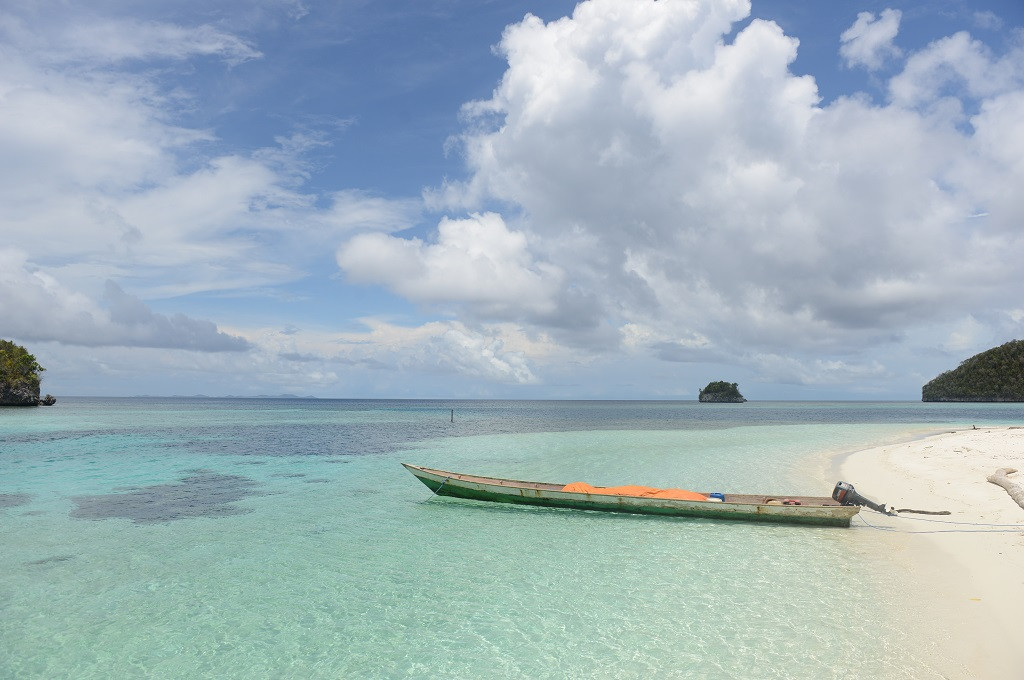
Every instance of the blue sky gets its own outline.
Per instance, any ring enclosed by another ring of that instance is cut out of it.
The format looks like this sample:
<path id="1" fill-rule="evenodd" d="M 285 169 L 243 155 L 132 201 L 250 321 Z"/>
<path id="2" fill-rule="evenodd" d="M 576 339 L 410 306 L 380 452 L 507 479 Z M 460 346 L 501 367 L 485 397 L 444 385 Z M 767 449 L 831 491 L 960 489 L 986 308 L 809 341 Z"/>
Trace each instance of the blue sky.
<path id="1" fill-rule="evenodd" d="M 27 345 L 47 369 L 42 389 L 55 395 L 294 394 L 324 397 L 551 398 L 692 398 L 710 380 L 736 381 L 751 399 L 919 399 L 921 384 L 977 352 L 1024 335 L 1024 5 L 1015 1 L 846 2 L 691 0 L 325 2 L 15 2 L 0 9 L 0 336 Z"/>

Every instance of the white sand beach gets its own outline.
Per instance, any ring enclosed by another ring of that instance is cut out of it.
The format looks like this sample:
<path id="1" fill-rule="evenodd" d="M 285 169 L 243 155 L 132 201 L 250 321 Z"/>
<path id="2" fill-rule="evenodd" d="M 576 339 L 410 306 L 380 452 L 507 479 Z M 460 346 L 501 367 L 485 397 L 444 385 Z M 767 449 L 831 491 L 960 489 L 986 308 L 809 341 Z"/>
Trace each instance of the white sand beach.
<path id="1" fill-rule="evenodd" d="M 948 432 L 909 442 L 894 444 L 854 453 L 841 461 L 839 473 L 869 499 L 902 508 L 951 511 L 950 516 L 933 516 L 908 513 L 892 518 L 865 509 L 860 515 L 864 521 L 893 531 L 878 531 L 878 545 L 892 551 L 893 559 L 914 578 L 907 591 L 916 603 L 905 607 L 922 631 L 934 636 L 936 647 L 953 659 L 957 668 L 949 669 L 947 677 L 1019 680 L 1024 677 L 1024 507 L 1018 506 L 1005 489 L 986 481 L 998 468 L 1015 468 L 1021 471 L 1009 478 L 1024 486 L 1024 427 L 987 427 Z"/>

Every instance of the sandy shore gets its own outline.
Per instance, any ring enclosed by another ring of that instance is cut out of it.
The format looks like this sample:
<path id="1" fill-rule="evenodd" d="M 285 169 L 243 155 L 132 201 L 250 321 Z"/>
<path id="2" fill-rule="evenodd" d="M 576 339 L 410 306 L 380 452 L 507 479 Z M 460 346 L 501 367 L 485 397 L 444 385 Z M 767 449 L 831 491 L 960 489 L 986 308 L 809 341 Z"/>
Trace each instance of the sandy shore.
<path id="1" fill-rule="evenodd" d="M 854 453 L 840 461 L 840 477 L 855 483 L 859 491 L 872 500 L 901 508 L 950 511 L 952 515 L 936 517 L 906 513 L 892 519 L 866 509 L 860 514 L 864 521 L 893 531 L 877 531 L 877 545 L 888 550 L 913 579 L 906 592 L 915 602 L 904 606 L 921 630 L 935 637 L 937 648 L 954 661 L 947 677 L 1019 680 L 1024 677 L 1024 512 L 1004 489 L 986 480 L 997 468 L 1015 468 L 1021 471 L 1009 478 L 1024 486 L 1024 426 L 960 430 Z M 871 531 L 855 518 L 858 530 Z M 923 521 L 912 517 L 948 522 Z"/>

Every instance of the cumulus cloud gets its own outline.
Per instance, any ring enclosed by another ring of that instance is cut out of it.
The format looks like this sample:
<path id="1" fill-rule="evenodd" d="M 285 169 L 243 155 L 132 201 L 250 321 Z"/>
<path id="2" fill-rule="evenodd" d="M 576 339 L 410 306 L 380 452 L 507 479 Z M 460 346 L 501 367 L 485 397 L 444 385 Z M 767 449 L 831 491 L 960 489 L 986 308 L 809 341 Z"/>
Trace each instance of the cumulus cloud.
<path id="1" fill-rule="evenodd" d="M 110 280 L 106 282 L 105 307 L 99 306 L 83 294 L 67 290 L 52 276 L 29 268 L 23 254 L 12 250 L 0 250 L 0 335 L 24 340 L 45 342 L 54 341 L 70 345 L 89 346 L 115 345 L 120 346 L 181 349 L 218 352 L 223 351 L 242 351 L 250 348 L 250 343 L 243 338 L 223 333 L 211 322 L 177 314 L 170 316 L 155 313 L 139 299 L 128 294 Z"/>
<path id="2" fill-rule="evenodd" d="M 579 5 L 572 16 L 548 23 L 531 16 L 505 30 L 499 49 L 509 66 L 490 99 L 465 105 L 466 128 L 459 141 L 468 165 L 468 179 L 448 182 L 430 195 L 435 207 L 456 211 L 501 202 L 519 210 L 517 262 L 542 261 L 561 275 L 545 279 L 563 292 L 545 289 L 544 298 L 559 306 L 547 319 L 578 319 L 568 308 L 566 291 L 585 291 L 592 316 L 559 337 L 583 346 L 609 325 L 624 331 L 601 336 L 607 347 L 644 342 L 665 359 L 740 359 L 752 351 L 768 356 L 846 355 L 896 341 L 914 326 L 958 319 L 968 310 L 1016 305 L 1007 282 L 1024 280 L 1024 243 L 1013 226 L 1024 217 L 1018 186 L 1024 181 L 1022 123 L 1011 115 L 1024 95 L 1020 46 L 997 55 L 964 34 L 937 41 L 912 54 L 890 83 L 891 101 L 880 106 L 861 96 L 842 97 L 822 107 L 814 79 L 790 71 L 799 43 L 770 21 L 754 20 L 726 43 L 731 26 L 750 12 L 746 2 L 689 3 L 594 0 Z M 470 271 L 468 249 L 443 248 L 443 235 L 435 247 L 417 241 L 367 237 L 341 253 L 377 254 L 374 272 L 391 262 L 406 275 L 358 273 L 357 279 L 387 284 L 412 300 L 471 302 L 473 294 L 438 283 L 445 273 Z M 901 14 L 889 9 L 879 17 L 862 15 L 843 39 L 843 53 L 850 62 L 873 68 L 900 55 L 892 45 Z M 876 375 L 876 368 L 847 370 L 845 362 L 830 373 Z M 431 268 L 432 247 L 447 255 Z M 347 269 L 356 263 L 352 256 L 339 259 Z M 397 277 L 423 285 L 399 286 Z"/>
<path id="3" fill-rule="evenodd" d="M 910 56 L 902 72 L 890 81 L 890 95 L 894 103 L 908 107 L 934 104 L 941 100 L 958 114 L 968 105 L 1004 95 L 1019 92 L 1024 80 L 1021 69 L 1024 64 L 1024 47 L 1018 44 L 1004 55 L 995 55 L 988 47 L 965 32 L 960 32 L 936 41 L 923 50 Z"/>
<path id="4" fill-rule="evenodd" d="M 871 70 L 878 70 L 890 59 L 900 56 L 901 52 L 893 43 L 898 33 L 902 14 L 899 10 L 884 9 L 878 17 L 868 11 L 859 13 L 856 22 L 840 36 L 841 45 L 840 53 L 848 67 L 861 66 Z"/>
<path id="5" fill-rule="evenodd" d="M 508 229 L 501 216 L 494 213 L 483 213 L 462 220 L 445 219 L 439 224 L 437 242 L 432 244 L 375 233 L 357 236 L 339 248 L 337 257 L 339 265 L 354 283 L 383 285 L 408 299 L 422 303 L 454 302 L 466 305 L 492 317 L 515 317 L 525 314 L 539 315 L 548 314 L 554 309 L 553 297 L 562 282 L 562 273 L 558 268 L 533 258 L 528 252 L 526 235 Z"/>
<path id="6" fill-rule="evenodd" d="M 1018 40 L 995 49 L 962 32 L 906 54 L 895 48 L 901 13 L 862 14 L 840 38 L 839 53 L 847 65 L 892 73 L 883 104 L 852 92 L 823 106 L 813 77 L 792 73 L 800 42 L 771 21 L 752 20 L 748 0 L 588 0 L 567 17 L 547 23 L 531 15 L 506 29 L 497 50 L 508 66 L 490 97 L 462 107 L 463 132 L 450 145 L 465 156 L 466 175 L 425 192 L 429 207 L 445 215 L 434 234 L 408 233 L 421 219 L 422 202 L 347 188 L 310 189 L 315 167 L 305 156 L 328 142 L 308 128 L 260 148 L 232 149 L 212 130 L 188 122 L 196 104 L 186 85 L 169 87 L 171 72 L 233 73 L 261 63 L 257 44 L 223 26 L 79 17 L 27 21 L 35 3 L 0 12 L 0 234 L 20 252 L 4 254 L 1 333 L 116 346 L 258 350 L 220 354 L 226 367 L 243 371 L 256 366 L 284 387 L 296 364 L 314 384 L 327 384 L 350 368 L 376 370 L 386 366 L 521 385 L 543 379 L 540 367 L 590 358 L 611 351 L 651 361 L 732 363 L 769 379 L 817 384 L 886 377 L 885 368 L 863 354 L 925 329 L 943 328 L 950 348 L 979 340 L 995 327 L 1020 329 L 1020 303 L 1013 282 L 1024 280 L 1024 162 L 1024 50 Z M 311 344 L 309 330 L 240 337 L 200 320 L 156 313 L 143 300 L 276 286 L 306 276 L 309 262 L 331 255 L 350 282 L 384 287 L 443 320 L 403 326 L 369 321 L 370 332 L 330 334 Z"/>

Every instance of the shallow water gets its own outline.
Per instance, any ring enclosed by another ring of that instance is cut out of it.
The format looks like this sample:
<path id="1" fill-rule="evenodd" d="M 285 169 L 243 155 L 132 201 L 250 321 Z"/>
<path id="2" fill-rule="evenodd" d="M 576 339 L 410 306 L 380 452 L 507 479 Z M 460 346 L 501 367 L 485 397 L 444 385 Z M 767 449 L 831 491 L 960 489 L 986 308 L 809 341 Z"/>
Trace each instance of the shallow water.
<path id="1" fill-rule="evenodd" d="M 810 460 L 956 425 L 1022 423 L 1020 406 L 840 403 L 772 403 L 704 406 L 693 402 L 484 402 L 67 398 L 53 408 L 0 410 L 0 677 L 269 677 L 642 678 L 653 677 L 840 678 L 849 674 L 890 678 L 942 677 L 942 645 L 905 636 L 903 619 L 917 612 L 892 610 L 906 575 L 888 561 L 868 530 L 780 526 L 510 507 L 435 497 L 399 466 L 401 460 L 461 471 L 543 481 L 644 484 L 728 491 L 828 494 L 806 464 Z"/>

